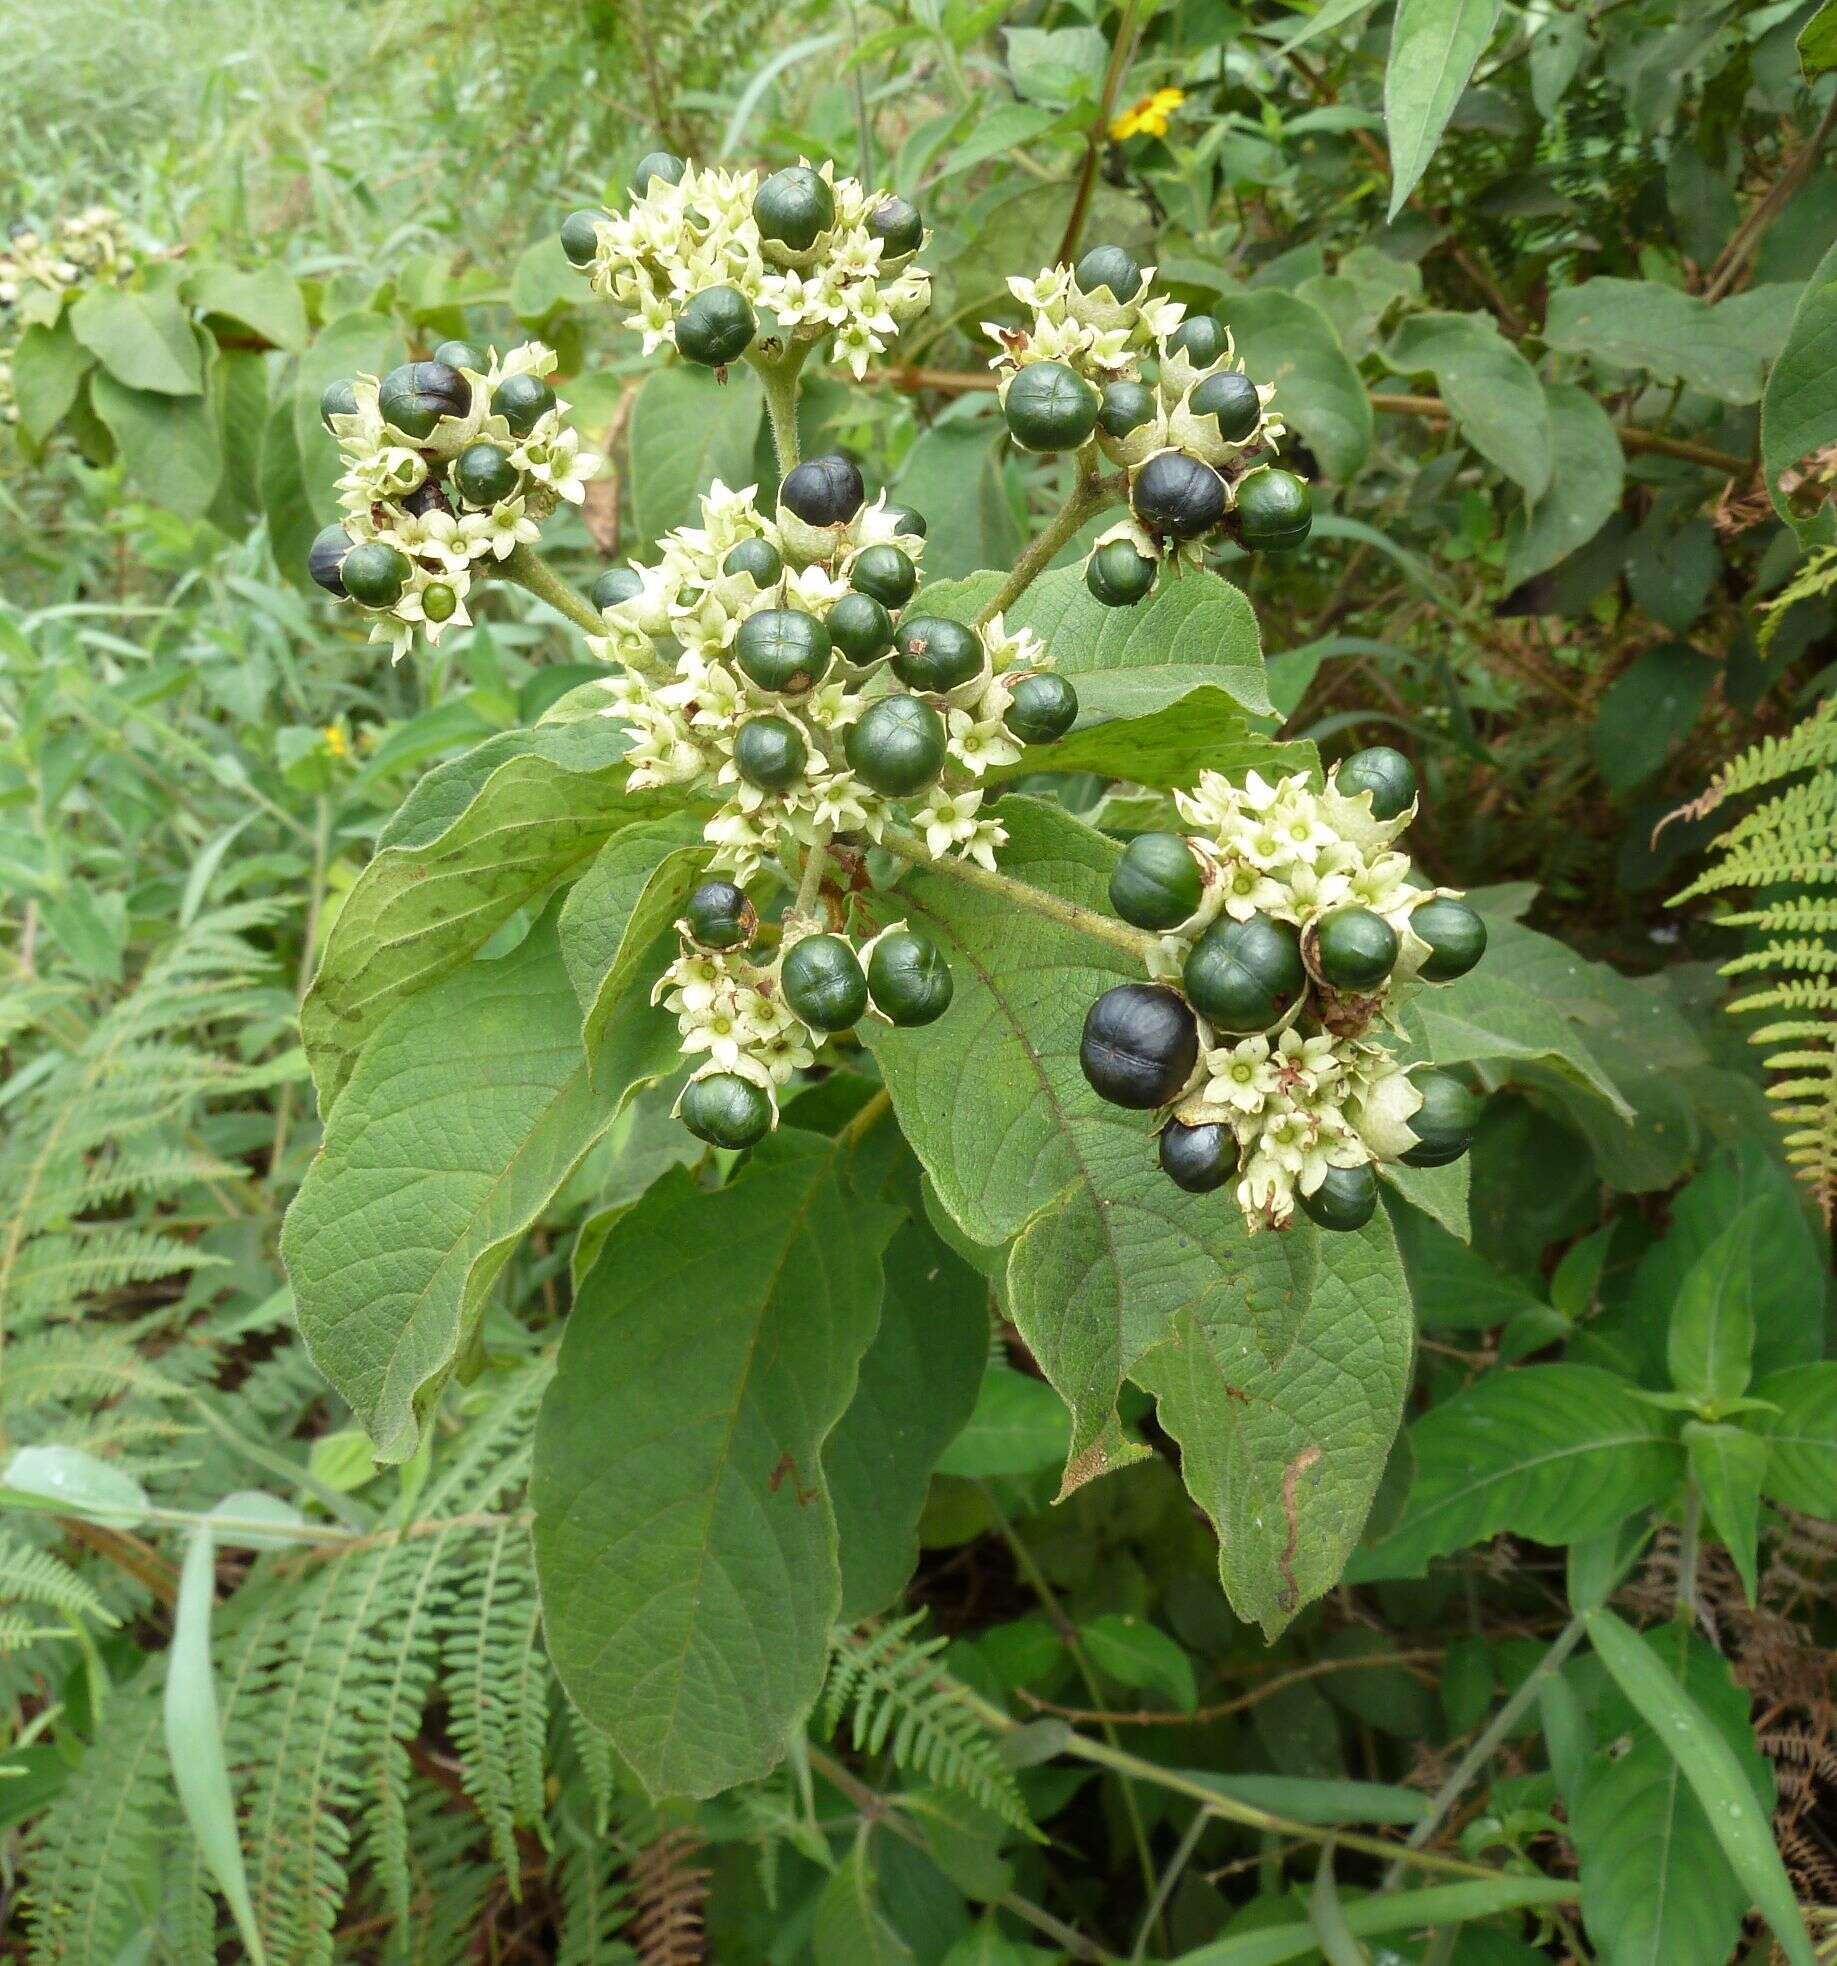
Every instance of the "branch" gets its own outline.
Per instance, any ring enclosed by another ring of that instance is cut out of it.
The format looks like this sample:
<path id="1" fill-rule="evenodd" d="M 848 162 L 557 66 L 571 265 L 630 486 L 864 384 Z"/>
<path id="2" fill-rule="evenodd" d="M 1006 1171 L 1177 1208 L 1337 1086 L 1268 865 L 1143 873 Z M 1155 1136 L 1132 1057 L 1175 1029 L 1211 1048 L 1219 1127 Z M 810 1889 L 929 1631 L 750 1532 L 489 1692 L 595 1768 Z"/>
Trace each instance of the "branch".
<path id="1" fill-rule="evenodd" d="M 1088 212 L 1098 166 L 1114 110 L 1116 97 L 1134 49 L 1140 0 L 1126 0 L 1115 34 L 1104 76 L 1098 112 L 1087 137 L 1086 151 L 1073 204 L 1056 257 L 1056 264 L 1069 264 L 1073 260 Z"/>
<path id="2" fill-rule="evenodd" d="M 1751 461 L 1712 447 L 1670 437 L 1635 426 L 1619 424 L 1613 427 L 1624 450 L 1649 452 L 1703 465 L 1734 477 L 1745 476 L 1751 468 Z M 1376 413 L 1446 419 L 1452 414 L 1444 401 L 1434 396 L 1372 392 L 1369 402 Z"/>
<path id="3" fill-rule="evenodd" d="M 523 587 L 591 635 L 602 636 L 607 628 L 604 619 L 585 596 L 558 575 L 526 543 L 518 543 L 497 570 L 501 576 Z"/>
<path id="4" fill-rule="evenodd" d="M 1122 498 L 1123 474 L 1104 479 L 1092 461 L 1081 459 L 1078 478 L 1057 514 L 1024 551 L 995 597 L 977 614 L 976 626 L 982 625 L 1011 606 L 1046 568 L 1087 519 Z"/>
<path id="5" fill-rule="evenodd" d="M 1837 122 L 1837 97 L 1833 99 L 1806 145 L 1791 161 L 1776 182 L 1741 223 L 1715 263 L 1703 291 L 1703 298 L 1712 303 L 1726 295 L 1756 250 L 1761 239 L 1810 172 Z"/>

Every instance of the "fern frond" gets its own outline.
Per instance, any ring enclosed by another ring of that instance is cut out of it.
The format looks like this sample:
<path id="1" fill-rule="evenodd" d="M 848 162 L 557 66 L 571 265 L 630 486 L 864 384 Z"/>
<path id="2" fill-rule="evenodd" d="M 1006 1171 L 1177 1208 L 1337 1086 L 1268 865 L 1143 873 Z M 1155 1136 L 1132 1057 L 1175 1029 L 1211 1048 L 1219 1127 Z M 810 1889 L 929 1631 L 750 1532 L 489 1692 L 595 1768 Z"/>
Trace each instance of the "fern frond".
<path id="1" fill-rule="evenodd" d="M 1718 926 L 1728 929 L 1753 928 L 1764 934 L 1789 936 L 1837 934 L 1837 899 L 1814 896 L 1797 896 L 1756 909 L 1726 914 L 1718 918 Z"/>
<path id="2" fill-rule="evenodd" d="M 1767 737 L 1725 765 L 1713 778 L 1704 793 L 1669 817 L 1704 818 L 1731 797 L 1757 789 L 1803 771 L 1823 769 L 1837 764 L 1837 697 L 1826 700 L 1785 737 Z"/>
<path id="3" fill-rule="evenodd" d="M 119 1622 L 92 1586 L 56 1556 L 5 1534 L 0 1534 L 0 1601 L 20 1603 L 52 1610 L 73 1621 L 87 1620 L 112 1627 Z"/>
<path id="4" fill-rule="evenodd" d="M 1786 982 L 1770 990 L 1756 992 L 1734 999 L 1728 1007 L 1732 1014 L 1743 1014 L 1776 1008 L 1837 1013 L 1837 985 L 1821 982 Z"/>
<path id="5" fill-rule="evenodd" d="M 703 1914 L 712 1873 L 697 1861 L 703 1848 L 701 1838 L 692 1827 L 679 1826 L 665 1831 L 630 1860 L 629 1873 L 634 1902 L 630 1933 L 639 1966 L 704 1966 Z"/>
<path id="6" fill-rule="evenodd" d="M 1770 969 L 1792 970 L 1821 975 L 1837 972 L 1837 946 L 1803 938 L 1770 942 L 1761 948 L 1719 965 L 1719 973 L 1726 977 Z"/>

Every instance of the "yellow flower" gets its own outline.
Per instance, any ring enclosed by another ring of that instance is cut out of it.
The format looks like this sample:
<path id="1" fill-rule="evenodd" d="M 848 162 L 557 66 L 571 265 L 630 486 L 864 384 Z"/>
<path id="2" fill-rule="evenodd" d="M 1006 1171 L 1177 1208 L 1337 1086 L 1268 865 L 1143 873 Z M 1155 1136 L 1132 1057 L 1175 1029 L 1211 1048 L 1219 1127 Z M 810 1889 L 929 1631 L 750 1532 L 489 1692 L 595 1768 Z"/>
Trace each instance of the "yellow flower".
<path id="1" fill-rule="evenodd" d="M 340 724 L 330 724 L 322 728 L 321 737 L 326 750 L 332 758 L 339 760 L 347 759 L 350 754 L 349 738 Z"/>
<path id="2" fill-rule="evenodd" d="M 1131 105 L 1112 122 L 1109 134 L 1120 141 L 1136 134 L 1146 134 L 1157 137 L 1166 136 L 1170 115 L 1185 101 L 1185 92 L 1179 88 L 1165 87 Z"/>

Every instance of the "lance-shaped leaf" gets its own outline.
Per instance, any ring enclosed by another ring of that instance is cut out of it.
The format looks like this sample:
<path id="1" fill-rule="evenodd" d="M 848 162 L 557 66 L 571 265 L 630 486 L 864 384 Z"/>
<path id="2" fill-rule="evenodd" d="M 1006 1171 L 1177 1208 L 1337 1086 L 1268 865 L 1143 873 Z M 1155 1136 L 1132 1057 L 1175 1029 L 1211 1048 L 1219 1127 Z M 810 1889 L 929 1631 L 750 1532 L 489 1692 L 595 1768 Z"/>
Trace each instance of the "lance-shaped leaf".
<path id="1" fill-rule="evenodd" d="M 295 1292 L 301 1329 L 316 1364 L 351 1405 L 383 1461 L 405 1461 L 417 1450 L 426 1413 L 478 1324 L 486 1294 L 511 1252 L 579 1161 L 612 1123 L 626 1090 L 670 1068 L 677 1045 L 673 1024 L 645 1003 L 654 968 L 637 977 L 593 1072 L 580 1047 L 578 1005 L 561 961 L 552 922 L 544 921 L 510 957 L 469 965 L 383 1020 L 328 1117 L 324 1141 L 287 1216 L 281 1248 Z"/>
<path id="2" fill-rule="evenodd" d="M 1826 1361 L 1775 1374 L 1755 1385 L 1754 1396 L 1776 1410 L 1757 1412 L 1752 1419 L 1756 1430 L 1766 1436 L 1770 1449 L 1763 1492 L 1779 1503 L 1826 1520 L 1837 1520 L 1837 1361 Z"/>
<path id="3" fill-rule="evenodd" d="M 1783 475 L 1837 440 L 1837 411 L 1828 382 L 1837 356 L 1837 245 L 1833 245 L 1814 271 L 1796 308 L 1786 346 L 1768 375 L 1762 401 L 1762 452 L 1768 491 L 1780 516 L 1803 526 L 1812 509 L 1816 481 L 1804 489 L 1801 503 L 1796 503 L 1782 483 Z"/>
<path id="4" fill-rule="evenodd" d="M 828 1632 L 842 1602 L 836 1526 L 823 1463 L 824 1445 L 848 1404 L 881 1310 L 881 1252 L 898 1218 L 892 1209 L 843 1195 L 833 1140 L 784 1129 L 728 1187 L 709 1193 L 682 1170 L 665 1177 L 623 1221 L 589 1276 L 568 1321 L 556 1374 L 539 1419 L 533 1487 L 536 1549 L 548 1649 L 573 1700 L 654 1793 L 703 1795 L 768 1773 L 822 1684 Z"/>
<path id="5" fill-rule="evenodd" d="M 1421 178 L 1498 20 L 1499 0 L 1401 0 L 1393 25 L 1384 86 L 1385 119 L 1391 155 L 1392 185 L 1388 217 L 1394 220 Z"/>
<path id="6" fill-rule="evenodd" d="M 1271 287 L 1223 295 L 1216 308 L 1231 330 L 1239 353 L 1252 377 L 1277 389 L 1276 405 L 1290 429 L 1298 431 L 1332 479 L 1349 481 L 1364 464 L 1373 440 L 1373 414 L 1367 390 L 1328 316 L 1309 301 Z"/>

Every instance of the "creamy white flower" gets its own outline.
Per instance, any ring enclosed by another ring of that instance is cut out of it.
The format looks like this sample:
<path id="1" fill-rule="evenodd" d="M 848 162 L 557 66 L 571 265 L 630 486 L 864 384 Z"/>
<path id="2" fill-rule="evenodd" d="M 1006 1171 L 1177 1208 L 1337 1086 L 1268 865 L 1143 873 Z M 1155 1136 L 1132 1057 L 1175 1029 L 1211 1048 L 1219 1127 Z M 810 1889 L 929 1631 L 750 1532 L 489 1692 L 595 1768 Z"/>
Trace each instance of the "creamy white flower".
<path id="1" fill-rule="evenodd" d="M 965 710 L 952 708 L 947 715 L 949 754 L 979 779 L 988 768 L 1008 765 L 1017 762 L 1023 754 L 1023 747 L 998 717 L 979 720 Z"/>
<path id="2" fill-rule="evenodd" d="M 954 847 L 969 844 L 976 836 L 978 814 L 983 796 L 979 789 L 952 793 L 940 783 L 930 793 L 914 816 L 914 823 L 925 839 L 928 851 L 933 858 L 941 858 Z"/>

